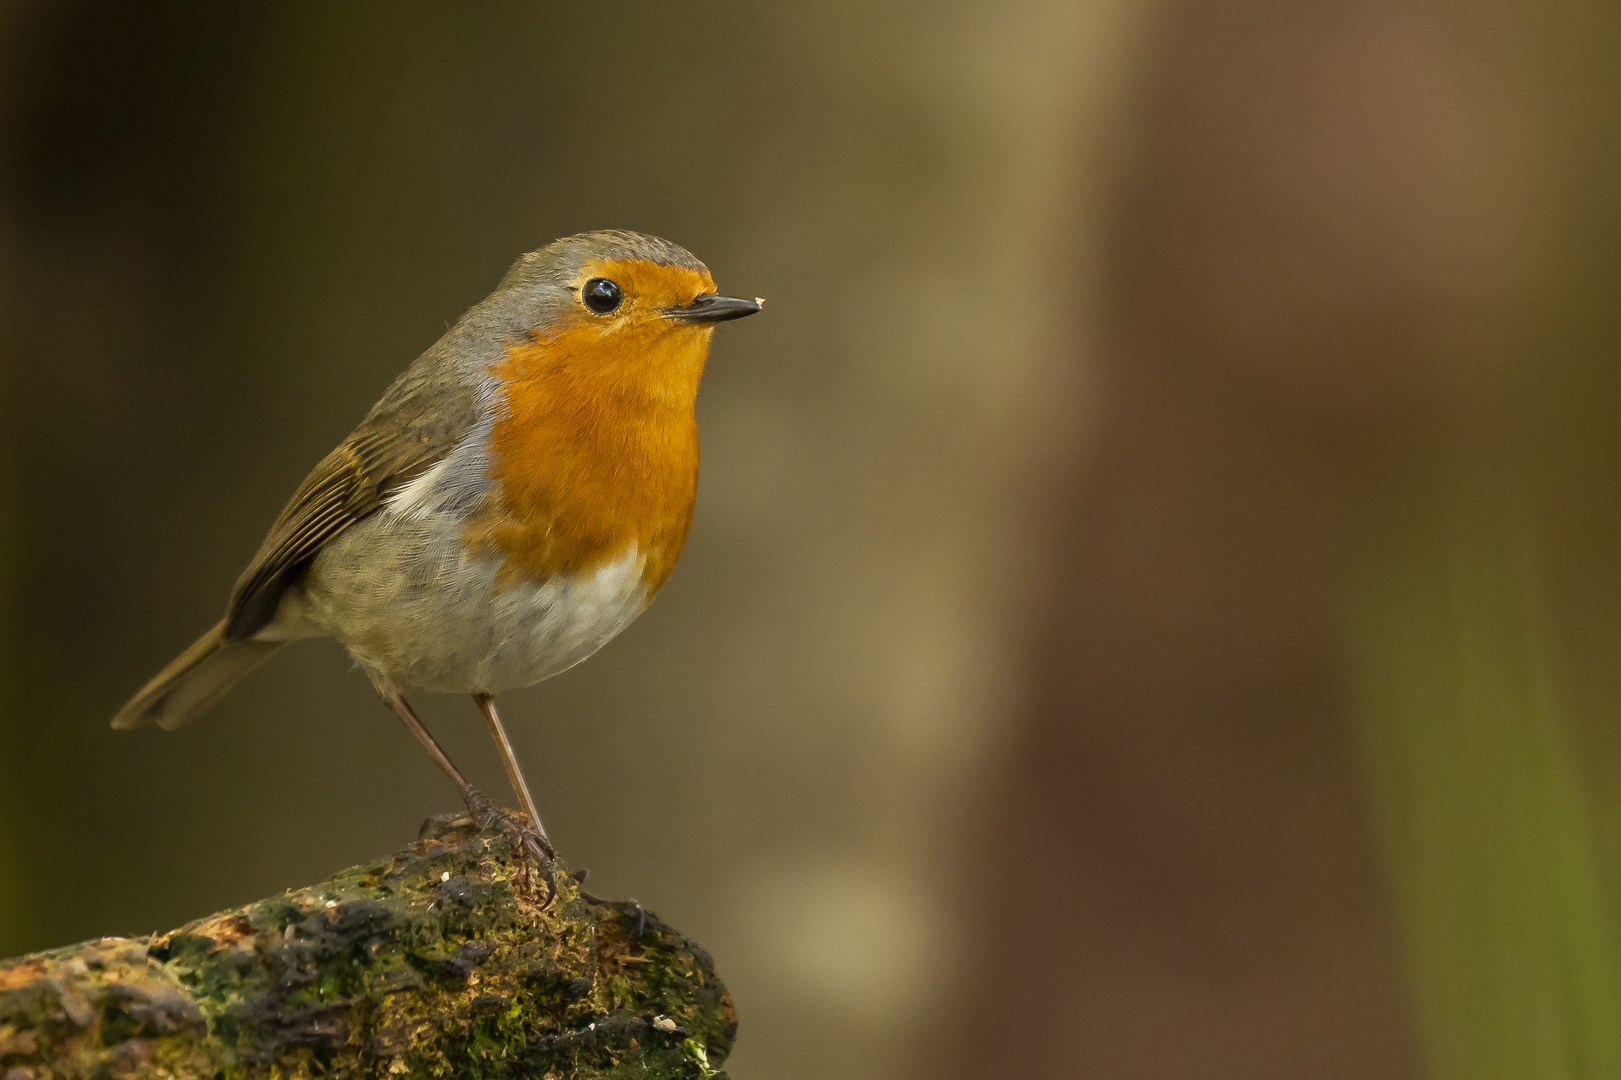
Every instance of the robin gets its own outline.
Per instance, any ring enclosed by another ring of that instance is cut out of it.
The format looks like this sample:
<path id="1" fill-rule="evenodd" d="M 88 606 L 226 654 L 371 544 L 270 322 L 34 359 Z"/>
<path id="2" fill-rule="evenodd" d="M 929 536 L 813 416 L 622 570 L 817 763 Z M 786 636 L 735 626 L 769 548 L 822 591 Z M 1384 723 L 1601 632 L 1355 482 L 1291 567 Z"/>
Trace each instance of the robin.
<path id="1" fill-rule="evenodd" d="M 326 635 L 341 641 L 390 707 L 458 788 L 480 829 L 513 831 L 550 877 L 553 849 L 493 701 L 498 693 L 544 680 L 588 658 L 642 613 L 668 577 L 684 545 L 695 502 L 699 452 L 693 407 L 715 324 L 757 313 L 763 302 L 717 295 L 707 267 L 681 247 L 657 237 L 626 231 L 596 231 L 565 238 L 519 258 L 497 287 L 398 377 L 363 421 L 299 486 L 231 592 L 224 618 L 141 689 L 111 722 L 120 730 L 152 723 L 173 730 L 199 715 L 290 640 Z M 482 712 L 528 822 L 500 810 L 456 768 L 405 699 L 405 688 L 471 694 Z"/>

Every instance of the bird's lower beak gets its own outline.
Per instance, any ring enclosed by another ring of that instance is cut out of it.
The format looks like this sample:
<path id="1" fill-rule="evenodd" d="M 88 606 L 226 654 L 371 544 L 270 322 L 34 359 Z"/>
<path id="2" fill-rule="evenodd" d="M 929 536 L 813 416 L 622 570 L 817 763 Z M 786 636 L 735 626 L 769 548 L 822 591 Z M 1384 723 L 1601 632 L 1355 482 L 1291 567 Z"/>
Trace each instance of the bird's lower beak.
<path id="1" fill-rule="evenodd" d="M 678 321 L 690 323 L 707 323 L 733 320 L 757 313 L 762 310 L 762 304 L 757 300 L 749 300 L 706 293 L 698 296 L 688 305 L 664 309 L 664 315 Z"/>

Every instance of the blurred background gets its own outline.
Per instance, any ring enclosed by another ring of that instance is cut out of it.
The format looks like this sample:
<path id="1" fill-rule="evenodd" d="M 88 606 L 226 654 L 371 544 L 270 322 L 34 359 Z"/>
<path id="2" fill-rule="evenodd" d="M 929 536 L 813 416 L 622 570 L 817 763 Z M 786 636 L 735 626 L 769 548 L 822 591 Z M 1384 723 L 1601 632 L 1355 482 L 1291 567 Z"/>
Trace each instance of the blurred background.
<path id="1" fill-rule="evenodd" d="M 456 796 L 330 641 L 292 648 L 185 732 L 110 732 L 115 708 L 220 614 L 229 587 L 291 489 L 395 376 L 525 251 L 588 227 L 664 234 L 707 260 L 722 290 L 770 299 L 767 314 L 719 333 L 698 407 L 705 462 L 696 519 L 681 566 L 647 616 L 587 664 L 502 703 L 558 847 L 606 895 L 635 895 L 712 951 L 742 1013 L 733 1077 L 1612 1077 L 1621 1074 L 1621 587 L 1621 8 L 1595 0 L 1010 0 L 1006 3 L 279 5 L 16 0 L 0 14 L 0 957 L 108 933 L 152 931 L 297 885 L 400 846 Z M 501 770 L 469 700 L 423 696 L 418 707 L 474 781 L 502 790 Z"/>

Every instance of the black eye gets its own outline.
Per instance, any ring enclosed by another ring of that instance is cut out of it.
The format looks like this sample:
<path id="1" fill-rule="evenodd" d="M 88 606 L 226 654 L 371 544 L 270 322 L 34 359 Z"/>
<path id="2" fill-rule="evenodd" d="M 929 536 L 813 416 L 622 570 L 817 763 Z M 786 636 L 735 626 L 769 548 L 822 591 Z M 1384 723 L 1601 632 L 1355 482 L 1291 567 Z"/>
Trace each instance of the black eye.
<path id="1" fill-rule="evenodd" d="M 623 294 L 620 286 L 608 279 L 599 277 L 588 280 L 581 291 L 582 300 L 591 311 L 600 314 L 607 314 L 617 309 L 623 301 Z"/>

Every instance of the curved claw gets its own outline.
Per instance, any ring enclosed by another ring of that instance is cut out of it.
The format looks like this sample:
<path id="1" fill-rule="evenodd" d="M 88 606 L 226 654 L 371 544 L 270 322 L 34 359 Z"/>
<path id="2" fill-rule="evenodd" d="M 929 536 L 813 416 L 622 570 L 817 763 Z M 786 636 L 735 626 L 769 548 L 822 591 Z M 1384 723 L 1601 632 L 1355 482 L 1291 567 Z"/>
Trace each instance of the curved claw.
<path id="1" fill-rule="evenodd" d="M 547 885 L 547 894 L 542 903 L 542 907 L 548 906 L 557 895 L 557 878 L 553 854 L 548 843 L 543 848 L 531 831 L 525 830 L 522 835 L 523 846 L 540 868 Z"/>
<path id="2" fill-rule="evenodd" d="M 633 897 L 625 901 L 607 900 L 582 889 L 579 895 L 591 904 L 613 908 L 628 914 L 634 913 L 635 923 L 634 931 L 630 939 L 633 944 L 641 938 L 646 930 L 647 914 L 645 907 Z M 583 881 L 584 871 L 575 874 L 577 880 Z"/>

